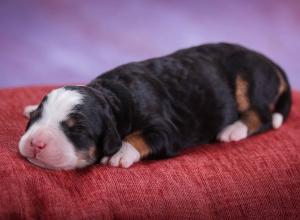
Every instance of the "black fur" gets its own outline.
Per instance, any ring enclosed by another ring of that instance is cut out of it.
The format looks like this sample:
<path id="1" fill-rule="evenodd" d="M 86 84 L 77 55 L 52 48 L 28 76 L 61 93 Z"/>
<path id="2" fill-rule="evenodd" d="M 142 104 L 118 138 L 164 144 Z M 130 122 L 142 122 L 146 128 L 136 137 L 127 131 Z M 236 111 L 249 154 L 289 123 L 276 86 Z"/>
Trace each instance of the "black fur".
<path id="1" fill-rule="evenodd" d="M 271 122 L 272 112 L 266 107 L 271 103 L 275 102 L 278 94 L 279 80 L 275 72 L 279 70 L 288 85 L 287 79 L 282 69 L 264 56 L 258 53 L 237 45 L 221 43 L 219 44 L 208 44 L 178 51 L 170 55 L 139 62 L 135 62 L 120 66 L 99 76 L 85 87 L 67 87 L 65 88 L 78 90 L 85 95 L 84 105 L 78 106 L 78 113 L 86 125 L 80 129 L 72 136 L 65 130 L 67 135 L 75 146 L 84 148 L 90 142 L 96 143 L 99 157 L 112 155 L 120 148 L 122 139 L 132 132 L 139 131 L 146 142 L 151 148 L 151 158 L 161 158 L 176 155 L 181 149 L 191 146 L 215 141 L 217 135 L 223 128 L 239 119 L 240 115 L 238 111 L 235 96 L 235 81 L 237 74 L 241 74 L 249 83 L 249 98 L 252 106 L 257 112 L 261 118 L 263 123 L 257 133 L 271 128 Z M 278 100 L 275 111 L 283 114 L 286 119 L 290 110 L 291 101 L 290 86 Z"/>
<path id="2" fill-rule="evenodd" d="M 42 114 L 42 110 L 44 102 L 47 100 L 47 96 L 45 96 L 40 103 L 37 109 L 36 109 L 29 114 L 30 118 L 25 129 L 26 132 L 30 127 L 30 126 L 41 118 Z"/>

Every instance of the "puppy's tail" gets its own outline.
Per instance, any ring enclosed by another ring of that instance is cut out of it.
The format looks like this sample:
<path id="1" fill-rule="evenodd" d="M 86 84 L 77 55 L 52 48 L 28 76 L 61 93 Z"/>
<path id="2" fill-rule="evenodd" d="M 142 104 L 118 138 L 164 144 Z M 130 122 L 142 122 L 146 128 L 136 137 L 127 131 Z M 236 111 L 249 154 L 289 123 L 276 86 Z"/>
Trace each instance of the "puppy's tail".
<path id="1" fill-rule="evenodd" d="M 284 88 L 279 96 L 275 105 L 275 107 L 274 112 L 272 116 L 272 120 L 273 128 L 277 129 L 281 127 L 283 123 L 286 119 L 288 116 L 290 112 L 292 103 L 291 92 L 290 86 L 284 74 L 280 74 L 279 72 L 280 76 L 279 77 L 281 82 L 279 83 L 284 84 Z"/>

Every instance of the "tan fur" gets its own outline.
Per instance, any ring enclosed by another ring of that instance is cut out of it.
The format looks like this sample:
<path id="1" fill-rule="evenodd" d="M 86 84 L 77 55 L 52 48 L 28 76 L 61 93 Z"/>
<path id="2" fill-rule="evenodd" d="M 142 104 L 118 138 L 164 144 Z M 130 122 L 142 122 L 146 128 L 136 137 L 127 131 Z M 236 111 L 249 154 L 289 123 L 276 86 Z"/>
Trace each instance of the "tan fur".
<path id="1" fill-rule="evenodd" d="M 246 112 L 245 112 L 242 117 L 242 121 L 245 123 L 248 128 L 248 134 L 250 135 L 254 133 L 259 129 L 262 124 L 261 120 L 259 116 L 255 111 L 251 110 Z"/>
<path id="2" fill-rule="evenodd" d="M 239 112 L 243 112 L 249 109 L 250 105 L 250 102 L 248 96 L 248 88 L 249 86 L 247 81 L 243 79 L 240 75 L 237 75 L 236 82 L 236 89 L 235 93 L 238 110 Z"/>
<path id="3" fill-rule="evenodd" d="M 280 71 L 276 69 L 275 71 L 277 76 L 279 80 L 278 92 L 275 98 L 274 102 L 269 105 L 269 110 L 270 108 L 271 112 L 275 111 L 276 102 L 277 102 L 279 98 L 287 89 L 287 84 L 283 77 L 281 72 Z"/>
<path id="4" fill-rule="evenodd" d="M 76 122 L 77 121 L 73 118 L 68 118 L 66 121 L 67 126 L 70 128 L 74 126 L 75 126 Z"/>
<path id="5" fill-rule="evenodd" d="M 91 146 L 87 152 L 83 151 L 76 151 L 77 161 L 77 167 L 81 167 L 91 164 L 91 160 L 92 162 L 96 156 L 96 148 L 95 146 Z"/>
<path id="6" fill-rule="evenodd" d="M 134 132 L 126 137 L 125 140 L 126 141 L 129 143 L 140 153 L 142 159 L 143 158 L 147 156 L 151 153 L 151 149 L 150 148 L 145 142 L 143 138 L 140 134 L 139 132 Z"/>
<path id="7" fill-rule="evenodd" d="M 284 92 L 286 91 L 287 87 L 287 85 L 283 77 L 281 72 L 278 70 L 276 70 L 276 73 L 279 79 L 279 88 L 278 90 L 279 96 Z"/>
<path id="8" fill-rule="evenodd" d="M 96 156 L 96 148 L 95 146 L 91 146 L 88 150 L 89 151 L 76 151 L 76 156 L 77 154 L 78 159 L 87 160 L 85 159 L 95 158 Z"/>

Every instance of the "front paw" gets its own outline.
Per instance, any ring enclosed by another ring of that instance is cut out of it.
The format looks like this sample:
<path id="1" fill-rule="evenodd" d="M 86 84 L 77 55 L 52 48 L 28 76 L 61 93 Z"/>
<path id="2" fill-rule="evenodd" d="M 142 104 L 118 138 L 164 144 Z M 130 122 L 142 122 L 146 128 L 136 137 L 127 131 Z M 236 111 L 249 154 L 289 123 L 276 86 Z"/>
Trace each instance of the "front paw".
<path id="1" fill-rule="evenodd" d="M 141 159 L 141 155 L 140 154 L 132 145 L 127 142 L 123 142 L 121 147 L 119 151 L 112 156 L 110 157 L 104 157 L 101 159 L 101 163 L 104 164 L 110 164 L 111 166 L 118 167 L 128 168 L 129 167 L 134 163 L 139 161 Z"/>

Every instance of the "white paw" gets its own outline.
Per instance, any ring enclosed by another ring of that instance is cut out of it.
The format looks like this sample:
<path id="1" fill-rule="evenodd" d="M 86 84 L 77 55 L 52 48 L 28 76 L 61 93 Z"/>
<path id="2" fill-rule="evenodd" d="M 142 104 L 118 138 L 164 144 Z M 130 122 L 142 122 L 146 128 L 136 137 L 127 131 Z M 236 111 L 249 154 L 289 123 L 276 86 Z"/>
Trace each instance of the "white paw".
<path id="1" fill-rule="evenodd" d="M 283 123 L 283 121 L 284 119 L 282 114 L 278 113 L 274 113 L 272 116 L 272 124 L 274 129 L 277 129 L 281 127 Z"/>
<path id="2" fill-rule="evenodd" d="M 104 157 L 100 160 L 100 163 L 105 165 L 106 164 L 108 163 L 109 159 L 110 158 L 106 156 Z"/>
<path id="3" fill-rule="evenodd" d="M 243 139 L 247 138 L 248 130 L 247 126 L 243 123 L 240 121 L 236 121 L 236 122 L 228 126 L 221 131 L 218 136 L 218 140 L 224 142 L 239 141 Z"/>
<path id="4" fill-rule="evenodd" d="M 110 157 L 104 157 L 101 159 L 101 163 L 104 164 L 110 164 L 111 166 L 118 167 L 128 168 L 129 167 L 134 163 L 139 161 L 140 159 L 140 154 L 132 145 L 127 142 L 123 142 L 121 147 L 119 151 L 109 158 Z"/>
<path id="5" fill-rule="evenodd" d="M 24 116 L 26 116 L 28 119 L 30 117 L 30 113 L 34 111 L 38 108 L 38 105 L 29 105 L 25 107 L 23 112 Z"/>

